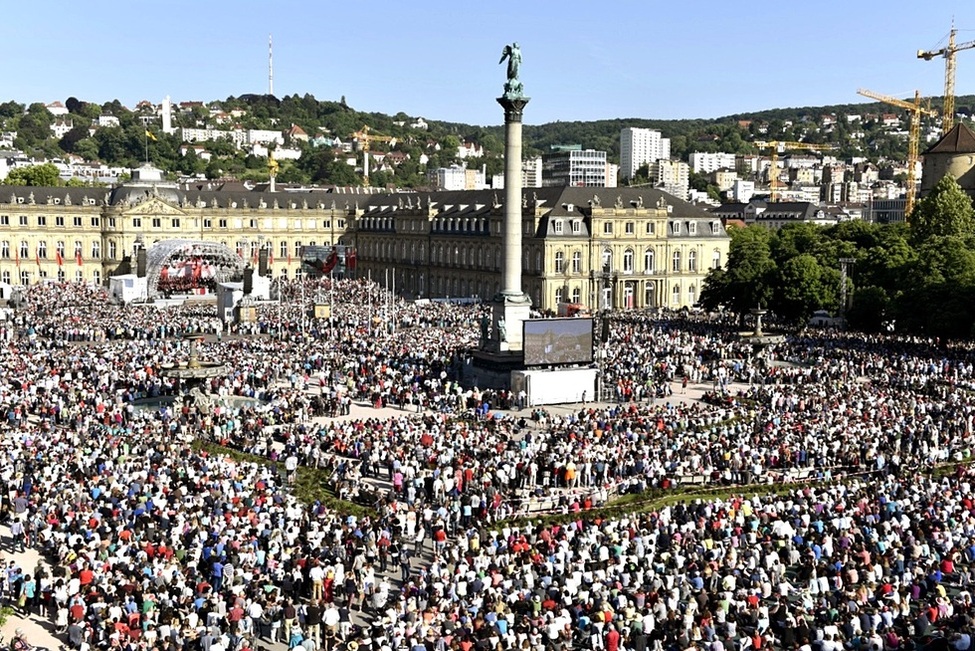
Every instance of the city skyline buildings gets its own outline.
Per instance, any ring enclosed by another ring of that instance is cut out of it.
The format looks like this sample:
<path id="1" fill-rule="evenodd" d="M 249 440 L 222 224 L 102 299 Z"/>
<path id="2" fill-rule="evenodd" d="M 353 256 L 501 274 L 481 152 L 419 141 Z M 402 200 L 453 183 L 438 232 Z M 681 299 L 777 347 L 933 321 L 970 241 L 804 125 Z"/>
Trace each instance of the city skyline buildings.
<path id="1" fill-rule="evenodd" d="M 223 0 L 202 4 L 176 0 L 166 8 L 181 29 L 141 28 L 120 2 L 106 2 L 96 8 L 50 3 L 53 19 L 41 30 L 12 30 L 8 50 L 30 58 L 30 65 L 7 65 L 0 73 L 6 100 L 47 103 L 73 96 L 99 104 L 116 99 L 128 106 L 169 95 L 175 99 L 208 101 L 267 91 L 270 82 L 269 33 L 274 36 L 274 91 L 280 96 L 307 93 L 324 100 L 345 98 L 353 108 L 479 125 L 497 125 L 501 120 L 486 107 L 495 92 L 498 56 L 503 43 L 518 40 L 524 52 L 523 78 L 536 95 L 530 123 L 621 118 L 710 118 L 778 107 L 860 103 L 854 89 L 864 85 L 896 96 L 918 89 L 927 97 L 942 94 L 944 61 L 917 61 L 916 50 L 937 47 L 947 35 L 953 16 L 961 41 L 975 38 L 975 8 L 960 0 L 936 0 L 921 6 L 901 0 L 840 5 L 842 20 L 828 6 L 814 11 L 791 5 L 747 12 L 716 2 L 698 3 L 693 10 L 622 1 L 610 12 L 579 12 L 583 5 L 520 5 L 508 0 L 466 8 L 461 16 L 454 5 L 432 0 L 418 4 L 375 7 L 306 5 L 284 0 L 275 15 L 301 14 L 302 20 L 255 19 L 263 6 L 248 0 L 231 5 Z M 755 64 L 757 52 L 728 49 L 733 34 L 755 35 L 754 42 L 775 48 L 776 37 L 798 39 L 797 25 L 812 37 L 807 47 L 790 47 L 782 64 L 803 74 L 771 77 L 769 67 Z M 975 93 L 975 55 L 958 54 L 956 92 L 960 95 Z M 38 6 L 13 4 L 5 12 L 12 25 L 26 24 L 36 16 Z M 653 25 L 653 39 L 598 37 L 640 24 Z M 396 26 L 373 36 L 359 28 L 362 24 Z M 567 49 L 566 34 L 597 35 Z M 856 54 L 843 54 L 855 42 Z M 639 64 L 666 61 L 666 65 Z"/>

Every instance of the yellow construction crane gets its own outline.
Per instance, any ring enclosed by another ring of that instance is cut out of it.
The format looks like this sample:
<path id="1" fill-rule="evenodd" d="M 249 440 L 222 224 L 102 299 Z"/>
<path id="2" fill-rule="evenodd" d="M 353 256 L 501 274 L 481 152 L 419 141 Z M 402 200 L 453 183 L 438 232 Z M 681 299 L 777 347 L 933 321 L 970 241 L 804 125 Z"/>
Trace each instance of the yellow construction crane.
<path id="1" fill-rule="evenodd" d="M 926 51 L 918 50 L 917 57 L 929 61 L 934 58 L 940 56 L 945 59 L 945 75 L 942 120 L 942 135 L 946 134 L 954 127 L 955 73 L 956 68 L 955 57 L 956 53 L 960 51 L 975 48 L 975 40 L 957 45 L 955 41 L 957 31 L 953 26 L 950 31 L 948 45 L 937 50 Z"/>
<path id="2" fill-rule="evenodd" d="M 370 144 L 373 142 L 388 142 L 395 146 L 396 138 L 383 135 L 370 134 L 371 128 L 366 124 L 361 130 L 352 134 L 352 136 L 359 144 L 363 152 L 363 173 L 364 181 L 368 181 L 369 175 L 369 156 Z"/>
<path id="3" fill-rule="evenodd" d="M 921 115 L 936 117 L 937 112 L 921 105 L 920 91 L 915 91 L 915 98 L 913 103 L 864 89 L 858 89 L 857 94 L 870 98 L 910 111 L 910 126 L 908 146 L 908 170 L 905 213 L 905 218 L 908 219 L 913 209 L 916 195 L 916 167 L 919 155 L 920 121 Z"/>
<path id="4" fill-rule="evenodd" d="M 834 148 L 830 145 L 821 145 L 792 141 L 755 141 L 753 144 L 760 149 L 771 149 L 771 161 L 769 178 L 770 194 L 770 202 L 777 202 L 778 171 L 777 162 L 780 150 L 783 152 L 787 150 L 799 150 L 822 151 Z"/>

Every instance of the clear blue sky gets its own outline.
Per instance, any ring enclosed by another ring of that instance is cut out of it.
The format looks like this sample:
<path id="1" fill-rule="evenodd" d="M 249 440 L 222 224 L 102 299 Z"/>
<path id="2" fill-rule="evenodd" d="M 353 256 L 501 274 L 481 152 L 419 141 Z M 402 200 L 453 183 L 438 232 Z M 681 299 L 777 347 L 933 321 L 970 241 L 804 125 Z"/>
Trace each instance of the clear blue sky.
<path id="1" fill-rule="evenodd" d="M 219 100 L 231 95 L 267 92 L 267 35 L 274 37 L 274 91 L 278 97 L 295 93 L 336 100 L 344 95 L 353 108 L 477 124 L 500 124 L 503 115 L 493 99 L 501 94 L 505 74 L 498 62 L 504 43 L 518 41 L 523 53 L 522 79 L 532 100 L 525 112 L 526 123 L 614 118 L 674 118 L 713 117 L 768 108 L 857 102 L 857 87 L 907 97 L 916 87 L 926 95 L 942 94 L 944 61 L 917 61 L 915 50 L 936 48 L 946 37 L 954 16 L 960 42 L 975 40 L 975 0 L 828 0 L 801 3 L 754 0 L 746 2 L 703 0 L 698 2 L 539 0 L 423 0 L 380 2 L 205 0 L 140 3 L 100 0 L 90 2 L 8 1 L 3 6 L 5 59 L 0 68 L 0 99 L 26 103 L 77 98 L 100 103 L 115 99 L 130 107 L 140 100 Z M 975 49 L 958 54 L 957 94 L 975 94 Z"/>

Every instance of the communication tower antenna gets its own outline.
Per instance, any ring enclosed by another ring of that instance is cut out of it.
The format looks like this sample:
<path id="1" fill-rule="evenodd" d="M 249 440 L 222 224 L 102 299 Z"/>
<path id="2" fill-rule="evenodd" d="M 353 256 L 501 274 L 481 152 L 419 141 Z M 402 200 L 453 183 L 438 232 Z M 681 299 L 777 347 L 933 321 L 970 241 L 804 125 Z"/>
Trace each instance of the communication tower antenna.
<path id="1" fill-rule="evenodd" d="M 269 61 L 268 76 L 269 78 L 268 83 L 269 95 L 274 95 L 273 84 L 273 48 L 272 35 L 269 34 Z"/>

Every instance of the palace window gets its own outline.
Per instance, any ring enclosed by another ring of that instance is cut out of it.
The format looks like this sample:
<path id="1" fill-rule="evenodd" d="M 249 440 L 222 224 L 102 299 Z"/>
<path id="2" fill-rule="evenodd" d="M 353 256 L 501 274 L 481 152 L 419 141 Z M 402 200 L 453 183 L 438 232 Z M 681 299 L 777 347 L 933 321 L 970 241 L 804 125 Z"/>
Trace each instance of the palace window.
<path id="1" fill-rule="evenodd" d="M 654 273 L 654 249 L 646 249 L 644 256 L 644 273 Z"/>
<path id="2" fill-rule="evenodd" d="M 681 268 L 681 256 L 680 251 L 674 251 L 672 259 L 672 272 L 680 272 Z"/>
<path id="3" fill-rule="evenodd" d="M 633 250 L 628 248 L 624 251 L 623 258 L 623 271 L 627 273 L 632 273 L 634 269 L 634 254 Z"/>
<path id="4" fill-rule="evenodd" d="M 572 273 L 581 273 L 581 251 L 574 251 L 572 255 Z"/>
<path id="5" fill-rule="evenodd" d="M 557 251 L 555 255 L 555 272 L 559 273 L 563 272 L 564 268 L 564 251 Z"/>
<path id="6" fill-rule="evenodd" d="M 695 250 L 689 251 L 687 263 L 688 265 L 688 271 L 692 272 L 696 272 L 697 268 L 696 259 L 697 255 Z"/>

